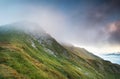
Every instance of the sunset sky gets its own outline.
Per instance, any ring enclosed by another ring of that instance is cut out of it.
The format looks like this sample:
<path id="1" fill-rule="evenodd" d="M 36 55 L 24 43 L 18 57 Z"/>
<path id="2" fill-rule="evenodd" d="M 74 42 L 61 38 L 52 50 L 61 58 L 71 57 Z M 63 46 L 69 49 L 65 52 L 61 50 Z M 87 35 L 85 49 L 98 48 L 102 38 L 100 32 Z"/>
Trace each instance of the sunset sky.
<path id="1" fill-rule="evenodd" d="M 0 0 L 0 25 L 10 24 L 15 22 L 24 21 L 28 21 L 37 23 L 48 33 L 58 41 L 68 43 L 74 44 L 73 45 L 85 48 L 91 52 L 96 53 L 107 53 L 120 52 L 120 0 Z"/>

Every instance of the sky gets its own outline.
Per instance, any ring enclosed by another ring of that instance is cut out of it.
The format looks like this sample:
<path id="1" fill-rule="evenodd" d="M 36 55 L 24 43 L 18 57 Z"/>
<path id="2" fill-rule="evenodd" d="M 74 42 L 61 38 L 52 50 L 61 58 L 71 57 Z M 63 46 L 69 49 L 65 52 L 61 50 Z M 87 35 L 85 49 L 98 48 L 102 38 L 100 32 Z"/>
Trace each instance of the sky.
<path id="1" fill-rule="evenodd" d="M 58 41 L 64 43 L 68 43 L 72 44 L 76 46 L 85 48 L 89 51 L 93 53 L 107 53 L 120 52 L 120 5 L 120 0 L 0 0 L 0 25 L 10 24 L 16 22 L 22 21 L 26 21 L 33 22 L 38 24 L 48 33 Z"/>

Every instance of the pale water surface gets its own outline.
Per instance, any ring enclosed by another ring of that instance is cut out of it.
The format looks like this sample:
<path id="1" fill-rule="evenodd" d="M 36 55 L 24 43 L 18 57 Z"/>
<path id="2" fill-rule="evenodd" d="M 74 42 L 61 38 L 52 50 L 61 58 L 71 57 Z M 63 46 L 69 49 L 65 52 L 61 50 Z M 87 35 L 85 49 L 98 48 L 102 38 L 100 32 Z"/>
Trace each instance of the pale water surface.
<path id="1" fill-rule="evenodd" d="M 120 54 L 104 54 L 100 55 L 97 56 L 99 56 L 105 60 L 111 61 L 113 63 L 120 64 Z"/>

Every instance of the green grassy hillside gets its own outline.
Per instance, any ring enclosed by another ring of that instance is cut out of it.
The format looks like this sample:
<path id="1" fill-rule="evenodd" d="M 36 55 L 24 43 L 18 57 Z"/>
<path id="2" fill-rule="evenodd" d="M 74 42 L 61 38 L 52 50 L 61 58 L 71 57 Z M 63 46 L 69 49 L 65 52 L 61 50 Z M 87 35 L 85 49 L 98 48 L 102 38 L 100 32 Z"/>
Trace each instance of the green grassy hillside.
<path id="1" fill-rule="evenodd" d="M 60 45 L 57 41 L 47 34 L 45 32 L 44 35 L 39 34 L 39 32 L 37 33 L 32 34 L 21 30 L 7 27 L 3 26 L 5 27 L 0 27 L 0 79 L 120 79 L 120 66 L 118 65 L 113 64 L 107 61 L 105 61 L 98 57 L 90 53 L 84 49 L 68 46 L 64 46 Z"/>

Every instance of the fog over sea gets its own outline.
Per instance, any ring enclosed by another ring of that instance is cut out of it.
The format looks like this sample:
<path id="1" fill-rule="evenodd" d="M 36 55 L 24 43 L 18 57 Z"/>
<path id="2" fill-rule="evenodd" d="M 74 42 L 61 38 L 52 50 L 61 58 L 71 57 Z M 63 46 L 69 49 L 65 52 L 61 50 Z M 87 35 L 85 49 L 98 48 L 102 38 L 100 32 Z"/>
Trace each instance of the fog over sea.
<path id="1" fill-rule="evenodd" d="M 119 64 L 120 66 L 120 54 L 99 54 L 101 55 L 97 55 L 105 60 L 111 61 L 113 63 Z"/>

